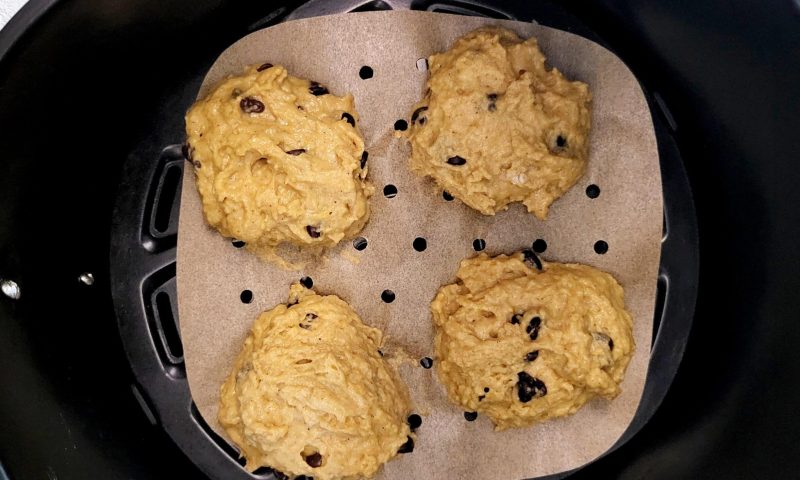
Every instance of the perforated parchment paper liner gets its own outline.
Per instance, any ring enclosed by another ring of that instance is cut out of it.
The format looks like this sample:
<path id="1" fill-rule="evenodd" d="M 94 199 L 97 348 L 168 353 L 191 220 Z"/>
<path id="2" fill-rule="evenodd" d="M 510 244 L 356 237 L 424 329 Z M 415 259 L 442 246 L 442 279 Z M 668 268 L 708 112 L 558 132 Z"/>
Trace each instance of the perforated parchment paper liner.
<path id="1" fill-rule="evenodd" d="M 199 411 L 216 432 L 225 435 L 216 420 L 219 390 L 257 314 L 287 300 L 289 283 L 310 275 L 318 292 L 337 294 L 351 304 L 366 323 L 382 329 L 389 337 L 389 346 L 401 347 L 414 358 L 433 356 L 429 304 L 439 286 L 453 281 L 460 259 L 474 255 L 473 240 L 484 238 L 488 254 L 518 251 L 540 237 L 549 245 L 543 256 L 546 260 L 585 263 L 612 273 L 625 288 L 626 304 L 633 317 L 636 350 L 617 399 L 592 401 L 575 415 L 527 428 L 495 433 L 486 417 L 466 423 L 462 411 L 449 403 L 433 369 L 422 369 L 416 361 L 400 368 L 422 420 L 414 452 L 388 463 L 379 478 L 517 479 L 555 473 L 583 465 L 605 452 L 626 429 L 638 405 L 647 373 L 662 222 L 662 194 L 656 142 L 649 110 L 637 81 L 619 59 L 599 45 L 567 32 L 527 23 L 407 11 L 348 14 L 292 21 L 250 34 L 226 50 L 211 68 L 199 92 L 200 98 L 224 76 L 240 73 L 245 65 L 268 62 L 285 65 L 292 74 L 325 83 L 334 94 L 354 93 L 369 154 L 369 178 L 377 187 L 371 220 L 362 233 L 369 245 L 359 252 L 348 241 L 330 253 L 330 261 L 313 263 L 296 273 L 263 262 L 210 229 L 204 222 L 192 168 L 185 169 L 179 228 L 177 273 L 180 325 L 189 384 Z M 494 217 L 480 215 L 457 201 L 446 201 L 431 181 L 414 176 L 407 168 L 409 148 L 403 139 L 393 138 L 395 120 L 407 118 L 412 104 L 421 96 L 427 74 L 417 68 L 417 60 L 448 48 L 457 37 L 484 25 L 503 25 L 524 37 L 535 36 L 550 63 L 571 78 L 589 83 L 593 96 L 589 170 L 577 185 L 552 206 L 547 222 L 538 221 L 518 204 Z M 427 249 L 419 253 L 411 246 L 416 236 L 427 239 Z M 589 199 L 584 191 L 591 183 L 601 187 L 599 198 Z M 592 248 L 598 239 L 608 242 L 608 252 L 600 256 Z M 360 67 L 372 66 L 375 76 L 364 81 L 359 77 Z M 388 199 L 380 192 L 388 184 L 396 186 L 398 195 Z M 383 303 L 380 295 L 387 288 L 397 295 L 393 303 Z M 253 291 L 253 303 L 239 301 L 242 290 Z"/>

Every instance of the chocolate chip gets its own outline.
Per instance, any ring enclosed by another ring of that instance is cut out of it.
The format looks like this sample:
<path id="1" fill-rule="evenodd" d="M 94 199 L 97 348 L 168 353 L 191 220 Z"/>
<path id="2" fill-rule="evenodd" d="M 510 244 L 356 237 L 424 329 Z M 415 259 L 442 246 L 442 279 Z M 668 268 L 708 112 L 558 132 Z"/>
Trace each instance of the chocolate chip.
<path id="1" fill-rule="evenodd" d="M 249 114 L 258 113 L 262 113 L 265 109 L 264 104 L 260 101 L 252 97 L 244 97 L 240 102 L 240 107 L 242 111 Z"/>
<path id="2" fill-rule="evenodd" d="M 532 362 L 538 358 L 539 352 L 540 351 L 536 350 L 530 352 L 525 355 L 525 361 L 530 362 Z"/>
<path id="3" fill-rule="evenodd" d="M 240 298 L 241 302 L 247 304 L 251 303 L 253 299 L 253 295 L 252 291 L 248 290 L 243 290 L 240 294 Z"/>
<path id="4" fill-rule="evenodd" d="M 355 126 L 355 121 L 354 117 L 350 114 L 346 112 L 343 112 L 341 118 L 347 121 L 347 123 L 352 124 L 350 125 Z"/>
<path id="5" fill-rule="evenodd" d="M 522 252 L 524 257 L 524 262 L 528 264 L 530 267 L 534 267 L 541 271 L 543 267 L 541 262 L 536 254 L 531 250 L 527 249 Z"/>
<path id="6" fill-rule="evenodd" d="M 465 164 L 466 164 L 466 160 L 463 158 L 459 156 L 452 156 L 454 157 L 449 157 L 446 161 L 449 165 L 456 166 L 461 166 Z"/>
<path id="7" fill-rule="evenodd" d="M 231 93 L 231 98 L 233 98 L 234 99 L 239 97 L 242 93 L 242 91 L 238 88 L 234 88 Z"/>
<path id="8" fill-rule="evenodd" d="M 321 85 L 317 82 L 311 82 L 310 84 L 309 91 L 312 95 L 317 96 L 326 95 L 324 94 L 329 94 L 329 92 L 327 88 Z"/>
<path id="9" fill-rule="evenodd" d="M 307 289 L 311 289 L 313 285 L 313 280 L 310 276 L 305 276 L 300 279 L 300 283 Z"/>
<path id="10" fill-rule="evenodd" d="M 517 391 L 520 402 L 526 403 L 535 398 L 542 397 L 547 394 L 547 389 L 545 383 L 523 371 L 518 373 Z"/>
<path id="11" fill-rule="evenodd" d="M 426 118 L 428 117 L 421 117 L 418 121 L 417 123 L 421 126 L 423 126 L 426 122 Z"/>
<path id="12" fill-rule="evenodd" d="M 608 243 L 602 240 L 598 240 L 594 245 L 594 251 L 598 254 L 604 254 L 608 252 L 608 247 L 609 249 Z"/>
<path id="13" fill-rule="evenodd" d="M 311 329 L 311 325 L 302 323 L 299 323 L 298 325 L 299 327 L 304 329 L 309 330 Z"/>
<path id="14" fill-rule="evenodd" d="M 273 67 L 273 64 L 269 63 L 265 63 L 263 64 L 257 68 L 257 71 L 260 72 L 262 71 L 270 68 Z"/>
<path id="15" fill-rule="evenodd" d="M 491 390 L 490 389 L 489 387 L 484 387 L 483 391 L 485 392 L 483 393 L 487 393 Z"/>
<path id="16" fill-rule="evenodd" d="M 524 314 L 521 314 L 517 313 L 511 316 L 510 323 L 513 324 L 518 324 L 521 322 L 523 315 Z"/>
<path id="17" fill-rule="evenodd" d="M 543 253 L 547 248 L 547 244 L 545 240 L 543 239 L 536 239 L 532 244 L 532 250 L 537 253 Z"/>
<path id="18" fill-rule="evenodd" d="M 608 343 L 609 349 L 613 351 L 614 345 L 613 339 L 609 338 Z"/>
<path id="19" fill-rule="evenodd" d="M 486 245 L 486 243 L 484 239 L 475 239 L 473 242 L 473 249 L 476 251 L 481 251 L 485 249 Z"/>
<path id="20" fill-rule="evenodd" d="M 409 435 L 406 442 L 399 448 L 398 453 L 409 453 L 413 452 L 414 446 L 414 441 Z"/>
<path id="21" fill-rule="evenodd" d="M 318 315 L 312 312 L 308 312 L 305 317 L 305 320 L 310 322 L 316 320 L 318 317 Z"/>
<path id="22" fill-rule="evenodd" d="M 558 135 L 556 139 L 556 145 L 558 148 L 562 148 L 566 147 L 567 143 L 567 139 L 564 137 L 560 135 Z"/>
<path id="23" fill-rule="evenodd" d="M 396 186 L 391 184 L 387 184 L 389 185 L 384 186 L 383 191 L 384 196 L 387 198 L 393 198 L 397 196 L 398 192 L 398 190 Z"/>
<path id="24" fill-rule="evenodd" d="M 306 150 L 304 149 L 295 149 L 284 152 L 289 155 L 296 156 L 297 156 L 306 152 Z"/>
<path id="25" fill-rule="evenodd" d="M 526 333 L 528 333 L 532 341 L 537 339 L 539 334 L 539 330 L 541 325 L 541 317 L 536 316 L 531 319 L 530 324 L 526 328 Z"/>
<path id="26" fill-rule="evenodd" d="M 319 238 L 321 235 L 319 228 L 314 226 L 308 225 L 306 228 L 308 235 L 312 238 Z"/>
<path id="27" fill-rule="evenodd" d="M 236 249 L 244 247 L 246 244 L 246 242 L 239 240 L 234 240 L 233 239 L 232 244 Z"/>
<path id="28" fill-rule="evenodd" d="M 397 131 L 403 131 L 407 130 L 408 126 L 408 124 L 405 120 L 401 119 L 397 120 L 394 124 L 394 129 Z"/>
<path id="29" fill-rule="evenodd" d="M 363 170 L 365 167 L 367 163 L 368 157 L 368 152 L 366 151 L 364 151 L 361 156 L 360 164 L 360 168 Z"/>
<path id="30" fill-rule="evenodd" d="M 449 192 L 445 191 L 444 190 L 442 195 L 445 201 L 450 201 L 454 200 L 454 198 Z"/>
<path id="31" fill-rule="evenodd" d="M 381 357 L 384 357 L 384 352 L 383 354 L 382 350 L 379 349 L 378 352 Z"/>
<path id="32" fill-rule="evenodd" d="M 302 475 L 295 477 L 294 480 L 314 480 L 314 478 L 312 477 L 308 477 L 304 475 Z"/>
<path id="33" fill-rule="evenodd" d="M 428 106 L 423 106 L 418 108 L 412 113 L 411 120 L 412 124 L 416 122 L 419 117 L 420 114 L 428 110 Z"/>
<path id="34" fill-rule="evenodd" d="M 479 401 L 482 401 L 485 397 L 485 395 L 479 395 L 478 398 Z"/>
<path id="35" fill-rule="evenodd" d="M 422 420 L 419 414 L 411 414 L 407 419 L 407 421 L 412 431 L 413 431 L 420 427 L 422 423 Z"/>
<path id="36" fill-rule="evenodd" d="M 428 369 L 432 368 L 433 364 L 433 360 L 429 357 L 425 357 L 420 360 L 420 364 L 423 368 Z"/>
<path id="37" fill-rule="evenodd" d="M 464 412 L 464 417 L 467 421 L 471 422 L 476 420 L 478 416 L 478 413 L 476 412 Z"/>
<path id="38" fill-rule="evenodd" d="M 613 349 L 614 344 L 612 339 L 607 334 L 596 332 L 592 332 L 593 340 L 601 342 L 607 344 L 610 350 L 614 350 Z"/>
<path id="39" fill-rule="evenodd" d="M 492 93 L 487 95 L 487 99 L 489 100 L 488 109 L 491 113 L 492 112 L 496 111 L 496 103 L 495 103 L 498 97 L 498 93 Z"/>
<path id="40" fill-rule="evenodd" d="M 304 458 L 307 464 L 313 468 L 317 468 L 322 466 L 322 457 L 320 453 L 316 452 L 310 455 L 309 455 Z"/>
<path id="41" fill-rule="evenodd" d="M 594 184 L 592 184 L 586 187 L 586 194 L 590 199 L 594 199 L 600 196 L 600 187 Z"/>

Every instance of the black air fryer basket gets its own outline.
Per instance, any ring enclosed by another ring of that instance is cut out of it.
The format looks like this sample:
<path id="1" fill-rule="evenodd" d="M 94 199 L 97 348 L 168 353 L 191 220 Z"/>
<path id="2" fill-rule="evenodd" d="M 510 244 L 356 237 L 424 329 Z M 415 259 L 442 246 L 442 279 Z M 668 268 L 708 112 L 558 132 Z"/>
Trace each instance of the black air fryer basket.
<path id="1" fill-rule="evenodd" d="M 632 424 L 610 451 L 588 467 L 551 478 L 798 478 L 800 421 L 794 411 L 800 400 L 798 271 L 800 139 L 800 2 L 561 2 L 354 0 L 296 2 L 31 0 L 0 34 L 0 328 L 0 478 L 23 479 L 272 478 L 269 470 L 245 473 L 235 451 L 204 423 L 189 394 L 178 326 L 175 256 L 182 170 L 183 116 L 213 60 L 231 43 L 250 32 L 291 19 L 354 11 L 413 9 L 536 22 L 585 36 L 618 54 L 639 79 L 652 111 L 661 163 L 664 200 L 664 233 L 649 373 L 642 400 Z"/>

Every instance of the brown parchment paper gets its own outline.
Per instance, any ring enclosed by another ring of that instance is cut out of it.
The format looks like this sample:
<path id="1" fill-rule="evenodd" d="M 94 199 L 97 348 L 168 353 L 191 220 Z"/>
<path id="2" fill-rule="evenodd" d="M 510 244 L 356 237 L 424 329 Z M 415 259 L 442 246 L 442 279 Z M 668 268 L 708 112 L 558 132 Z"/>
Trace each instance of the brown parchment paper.
<path id="1" fill-rule="evenodd" d="M 369 241 L 367 249 L 357 252 L 348 241 L 331 252 L 327 261 L 313 262 L 301 271 L 289 272 L 261 261 L 244 249 L 237 249 L 205 224 L 192 168 L 185 169 L 179 224 L 177 273 L 180 326 L 189 383 L 196 406 L 210 426 L 224 436 L 217 420 L 219 387 L 227 375 L 251 325 L 259 313 L 287 300 L 289 284 L 308 274 L 318 292 L 338 295 L 351 304 L 367 324 L 380 328 L 388 335 L 389 351 L 401 347 L 416 360 L 399 368 L 423 421 L 413 454 L 400 455 L 386 466 L 379 478 L 515 479 L 555 473 L 583 465 L 605 452 L 627 427 L 638 405 L 647 373 L 662 225 L 662 195 L 657 150 L 649 109 L 636 79 L 618 58 L 600 46 L 573 34 L 529 23 L 406 11 L 348 14 L 292 21 L 250 34 L 226 50 L 211 68 L 199 92 L 200 98 L 224 76 L 241 73 L 244 65 L 267 62 L 285 65 L 292 74 L 325 83 L 334 94 L 354 93 L 369 154 L 369 177 L 376 186 L 371 220 L 361 234 Z M 545 239 L 549 248 L 542 256 L 546 260 L 585 263 L 612 273 L 625 288 L 626 304 L 633 316 L 636 348 L 618 399 L 592 401 L 575 415 L 527 428 L 495 433 L 487 417 L 466 423 L 461 410 L 448 402 L 434 370 L 421 369 L 416 359 L 433 354 L 429 303 L 440 285 L 452 282 L 460 260 L 475 254 L 471 245 L 476 238 L 485 239 L 488 254 L 511 252 L 530 246 L 535 239 Z M 570 78 L 588 82 L 593 95 L 589 169 L 577 185 L 552 206 L 547 222 L 538 221 L 519 204 L 493 217 L 479 215 L 456 200 L 447 203 L 431 181 L 419 178 L 407 169 L 409 149 L 404 139 L 393 138 L 395 120 L 408 117 L 410 108 L 422 94 L 427 73 L 416 68 L 417 60 L 448 48 L 458 36 L 484 25 L 504 25 L 524 37 L 536 36 L 548 60 Z M 362 81 L 357 73 L 363 64 L 374 68 L 374 78 Z M 427 250 L 418 253 L 411 247 L 415 237 L 427 238 Z M 601 239 L 609 242 L 608 254 L 597 255 L 592 246 Z M 591 200 L 584 193 L 588 184 L 598 184 L 602 194 Z M 396 300 L 388 305 L 379 297 L 385 288 L 396 292 Z M 398 187 L 397 197 L 385 198 L 381 191 L 387 183 Z M 253 303 L 243 304 L 238 297 L 245 288 L 255 293 Z"/>

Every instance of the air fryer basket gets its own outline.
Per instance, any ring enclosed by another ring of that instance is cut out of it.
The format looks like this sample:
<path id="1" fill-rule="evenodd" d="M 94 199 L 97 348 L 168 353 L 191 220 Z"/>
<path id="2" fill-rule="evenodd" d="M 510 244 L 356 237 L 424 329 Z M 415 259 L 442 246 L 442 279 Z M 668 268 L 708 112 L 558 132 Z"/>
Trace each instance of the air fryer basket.
<path id="1" fill-rule="evenodd" d="M 661 161 L 665 217 L 655 322 L 648 378 L 639 408 L 629 428 L 604 458 L 572 475 L 684 476 L 703 471 L 712 476 L 748 464 L 742 456 L 702 452 L 683 433 L 693 429 L 713 439 L 736 428 L 713 410 L 724 394 L 775 399 L 782 394 L 768 386 L 746 391 L 729 375 L 709 380 L 707 366 L 757 369 L 744 361 L 771 338 L 746 318 L 734 317 L 722 332 L 716 324 L 695 324 L 685 364 L 668 396 L 690 334 L 698 292 L 698 318 L 786 311 L 795 298 L 770 307 L 758 283 L 769 273 L 784 282 L 774 289 L 798 287 L 790 255 L 777 260 L 765 252 L 760 263 L 733 244 L 733 234 L 748 234 L 747 241 L 776 242 L 777 225 L 762 221 L 760 207 L 776 214 L 778 195 L 799 196 L 787 187 L 799 169 L 777 172 L 764 163 L 757 169 L 755 160 L 791 147 L 763 141 L 798 117 L 777 92 L 765 100 L 786 121 L 770 123 L 764 106 L 724 95 L 729 76 L 710 74 L 707 68 L 764 81 L 726 56 L 728 45 L 706 44 L 692 26 L 739 32 L 771 63 L 773 46 L 762 43 L 759 29 L 748 29 L 741 11 L 731 20 L 703 6 L 634 5 L 495 1 L 317 1 L 282 4 L 200 1 L 183 4 L 136 0 L 124 2 L 33 0 L 0 35 L 0 168 L 0 278 L 14 281 L 22 293 L 16 301 L 0 297 L 0 384 L 11 386 L 0 398 L 0 458 L 13 478 L 197 478 L 271 478 L 270 471 L 244 472 L 234 450 L 205 424 L 191 400 L 182 359 L 175 290 L 175 253 L 182 168 L 183 116 L 210 64 L 227 45 L 250 32 L 289 19 L 343 12 L 407 8 L 532 21 L 580 34 L 616 52 L 638 77 L 651 107 Z M 738 280 L 722 295 L 700 282 L 698 228 L 693 197 L 697 199 L 706 278 Z M 774 25 L 777 41 L 800 47 L 781 18 L 746 11 L 757 23 Z M 785 69 L 789 78 L 773 79 L 776 92 L 800 78 L 797 62 Z M 734 114 L 762 112 L 761 123 L 741 129 Z M 791 434 L 777 427 L 773 432 L 758 431 L 761 439 L 791 439 Z M 674 453 L 714 459 L 716 463 L 674 460 Z M 782 471 L 761 452 L 759 466 Z M 773 180 L 772 194 L 751 179 Z M 782 228 L 790 240 L 798 231 L 797 222 Z M 703 415 L 716 420 L 712 427 L 700 427 Z M 712 357 L 704 347 L 711 340 L 717 345 Z"/>

